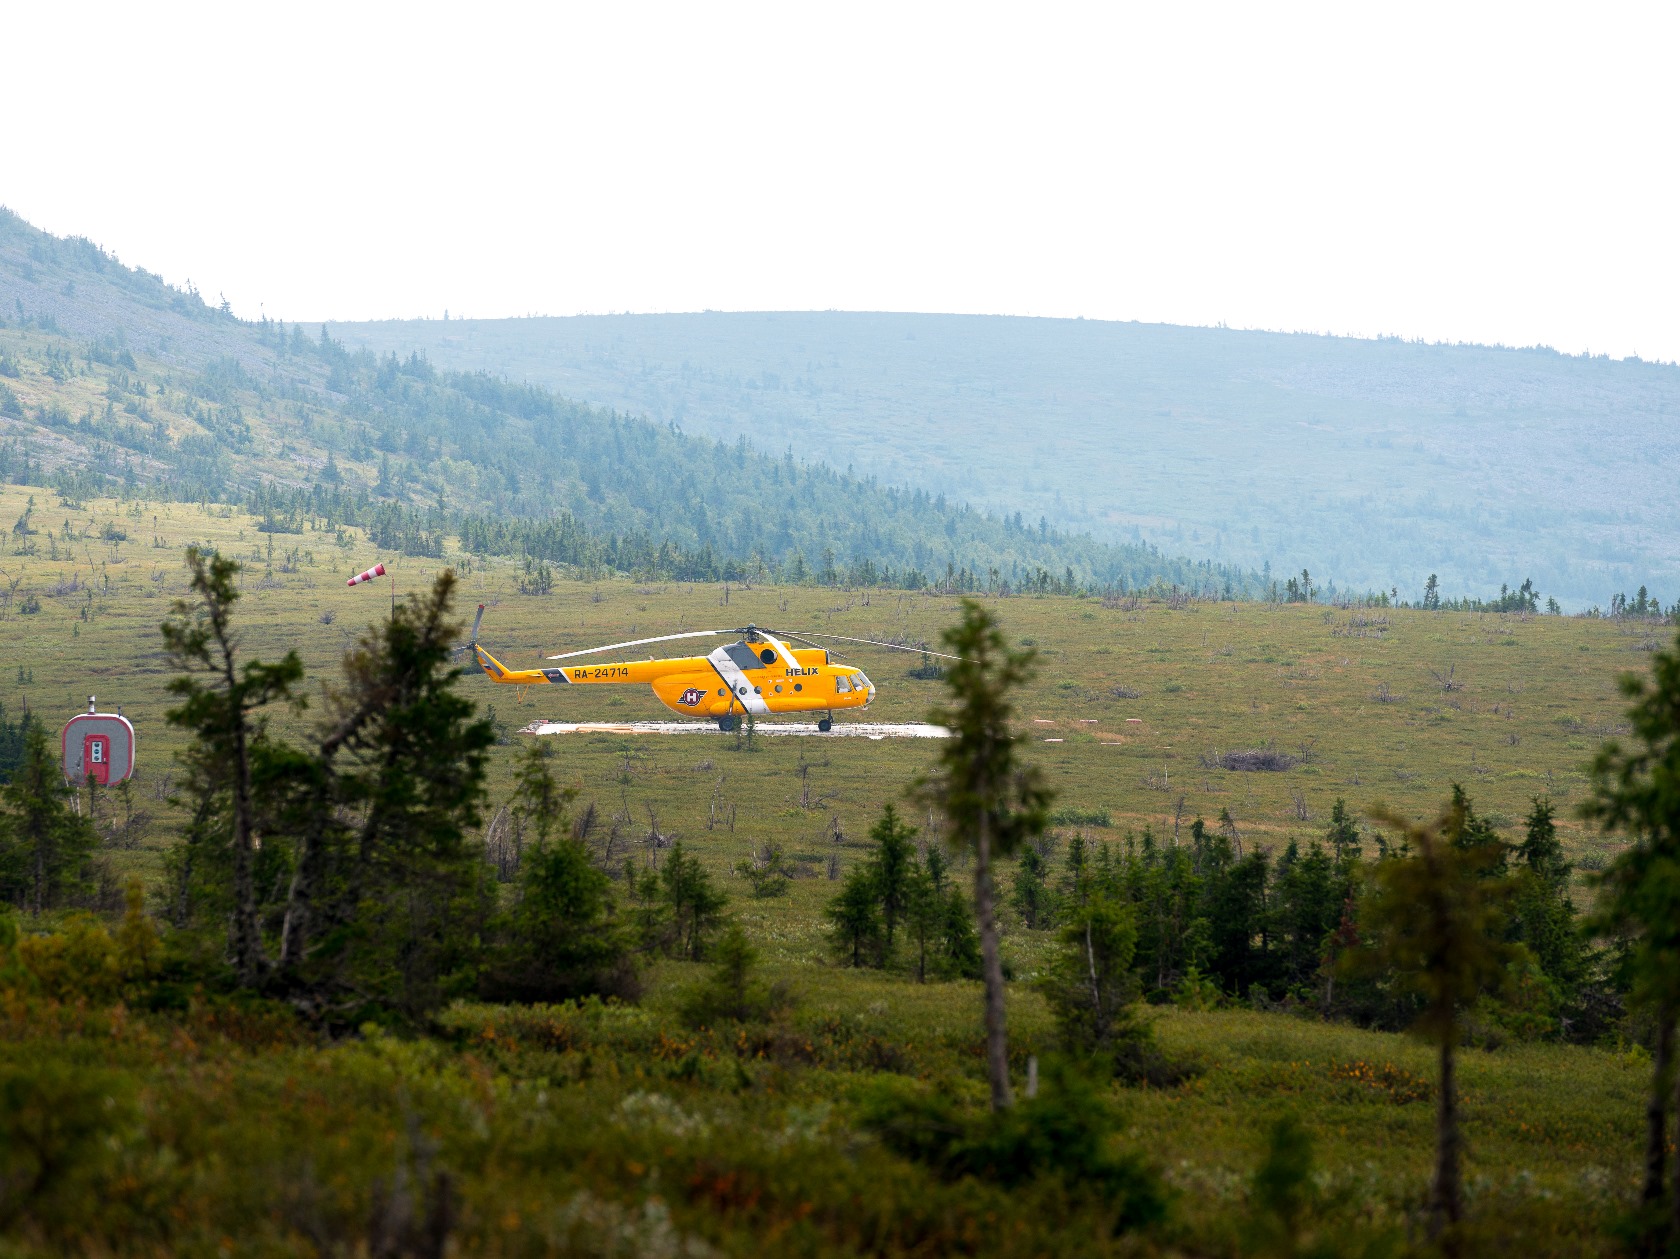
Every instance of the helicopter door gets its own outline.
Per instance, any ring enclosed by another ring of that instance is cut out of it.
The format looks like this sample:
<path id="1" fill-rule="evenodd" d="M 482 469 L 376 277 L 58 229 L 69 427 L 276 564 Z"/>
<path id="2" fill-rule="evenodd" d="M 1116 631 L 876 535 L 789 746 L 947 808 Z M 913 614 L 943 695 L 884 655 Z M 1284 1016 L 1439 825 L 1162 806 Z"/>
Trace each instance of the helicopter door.
<path id="1" fill-rule="evenodd" d="M 83 752 L 83 759 L 86 777 L 102 785 L 108 785 L 111 741 L 109 735 L 91 734 L 84 737 Z"/>
<path id="2" fill-rule="evenodd" d="M 762 695 L 760 686 L 754 683 L 745 675 L 744 668 L 761 668 L 757 656 L 740 644 L 731 644 L 714 650 L 707 658 L 720 678 L 744 710 L 755 715 L 766 715 L 770 710 Z"/>

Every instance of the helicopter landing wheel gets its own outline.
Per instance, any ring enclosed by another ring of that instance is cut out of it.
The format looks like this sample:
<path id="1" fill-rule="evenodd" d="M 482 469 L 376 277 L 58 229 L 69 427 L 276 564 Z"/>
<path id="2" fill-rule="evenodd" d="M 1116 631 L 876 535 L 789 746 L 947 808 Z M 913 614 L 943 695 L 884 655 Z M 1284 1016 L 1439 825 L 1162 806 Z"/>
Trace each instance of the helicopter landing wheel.
<path id="1" fill-rule="evenodd" d="M 725 733 L 733 732 L 736 728 L 738 723 L 738 718 L 732 715 L 718 718 L 718 726 L 720 730 Z"/>
<path id="2" fill-rule="evenodd" d="M 819 732 L 826 733 L 831 730 L 833 723 L 832 718 L 825 717 L 818 720 L 817 725 Z"/>

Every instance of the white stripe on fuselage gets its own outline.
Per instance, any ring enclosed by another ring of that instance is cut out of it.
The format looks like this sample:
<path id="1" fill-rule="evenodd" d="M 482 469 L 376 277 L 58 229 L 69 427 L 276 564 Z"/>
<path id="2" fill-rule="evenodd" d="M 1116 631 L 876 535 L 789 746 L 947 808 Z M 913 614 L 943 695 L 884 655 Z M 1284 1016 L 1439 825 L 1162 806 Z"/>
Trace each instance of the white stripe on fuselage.
<path id="1" fill-rule="evenodd" d="M 796 672 L 801 671 L 801 666 L 798 660 L 792 655 L 791 651 L 785 643 L 778 639 L 771 637 L 766 640 L 771 643 L 776 650 L 783 663 L 787 668 Z"/>
<path id="2" fill-rule="evenodd" d="M 753 685 L 744 673 L 721 646 L 707 657 L 720 676 L 746 711 L 755 715 L 767 715 L 770 710 L 762 695 L 754 691 Z"/>

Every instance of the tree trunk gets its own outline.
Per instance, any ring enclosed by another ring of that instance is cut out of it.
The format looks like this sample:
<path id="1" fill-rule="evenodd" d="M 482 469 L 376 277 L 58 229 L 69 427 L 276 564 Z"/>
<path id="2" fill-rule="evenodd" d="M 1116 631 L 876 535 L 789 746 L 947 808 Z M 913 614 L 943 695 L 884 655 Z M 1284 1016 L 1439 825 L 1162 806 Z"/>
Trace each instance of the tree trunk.
<path id="1" fill-rule="evenodd" d="M 1671 1204 L 1670 1239 L 1680 1239 L 1680 1158 L 1676 1159 L 1672 1186 L 1673 1194 Z M 1680 1123 L 1680 1074 L 1676 1074 L 1674 1108 L 1677 1116 L 1677 1123 Z"/>
<path id="2" fill-rule="evenodd" d="M 993 902 L 993 890 L 990 871 L 990 844 L 987 822 L 982 818 L 976 839 L 975 897 L 982 956 L 985 995 L 984 1016 L 987 1067 L 990 1085 L 992 1110 L 996 1111 L 1009 1107 L 1012 1101 L 1008 1070 L 1004 983 Z"/>
<path id="3" fill-rule="evenodd" d="M 1659 1004 L 1657 1011 L 1658 1026 L 1653 1063 L 1652 1086 L 1647 1105 L 1646 1172 L 1642 1195 L 1643 1203 L 1654 1204 L 1663 1199 L 1667 1148 L 1667 1102 L 1675 1039 L 1675 1015 L 1672 1003 L 1665 1000 Z"/>
<path id="4" fill-rule="evenodd" d="M 233 728 L 235 833 L 233 858 L 234 892 L 233 918 L 230 931 L 234 965 L 241 984 L 250 986 L 260 977 L 264 962 L 254 887 L 254 836 L 249 760 L 243 711 L 232 713 Z"/>
<path id="5" fill-rule="evenodd" d="M 323 739 L 316 770 L 317 774 L 307 828 L 301 840 L 283 919 L 278 967 L 283 972 L 294 972 L 305 958 L 312 926 L 312 912 L 327 871 L 327 839 L 336 789 L 336 755 L 380 709 L 386 698 L 382 692 L 369 696 Z"/>
<path id="6" fill-rule="evenodd" d="M 33 896 L 33 912 L 37 917 L 43 912 L 45 896 L 46 872 L 46 839 L 44 834 L 36 838 L 34 859 Z"/>
<path id="7" fill-rule="evenodd" d="M 330 803 L 329 793 L 323 784 L 317 788 L 308 826 L 300 841 L 297 862 L 289 890 L 282 924 L 278 970 L 285 976 L 291 975 L 302 962 L 307 951 L 312 911 L 326 868 L 326 833 Z"/>
<path id="8" fill-rule="evenodd" d="M 236 972 L 242 985 L 252 986 L 266 969 L 257 912 L 254 885 L 254 831 L 247 716 L 235 671 L 233 647 L 224 622 L 218 619 L 212 622 L 222 659 L 222 669 L 227 692 L 227 717 L 230 742 L 234 820 L 233 865 L 234 901 L 230 926 L 230 944 Z"/>
<path id="9" fill-rule="evenodd" d="M 1457 1108 L 1455 1065 L 1455 1048 L 1451 1038 L 1446 1036 L 1441 1042 L 1437 1114 L 1437 1162 L 1431 1191 L 1428 1235 L 1431 1242 L 1441 1242 L 1444 1255 L 1456 1254 L 1455 1228 L 1461 1216 L 1460 1137 Z"/>
<path id="10" fill-rule="evenodd" d="M 1108 1028 L 1102 1001 L 1094 957 L 1090 919 L 1088 915 L 1085 925 L 1085 938 L 1094 1027 L 1098 1046 L 1106 1047 L 1108 1039 Z"/>

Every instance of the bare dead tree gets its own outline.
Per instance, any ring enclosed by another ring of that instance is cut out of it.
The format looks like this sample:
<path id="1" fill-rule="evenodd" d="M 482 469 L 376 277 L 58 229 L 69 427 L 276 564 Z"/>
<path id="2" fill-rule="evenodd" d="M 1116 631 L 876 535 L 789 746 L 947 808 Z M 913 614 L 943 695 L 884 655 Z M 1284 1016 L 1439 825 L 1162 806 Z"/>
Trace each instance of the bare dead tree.
<path id="1" fill-rule="evenodd" d="M 662 832 L 654 807 L 649 804 L 645 806 L 649 817 L 649 828 L 646 838 L 647 847 L 652 851 L 670 847 L 674 838 L 673 834 Z"/>
<path id="2" fill-rule="evenodd" d="M 484 842 L 484 851 L 487 862 L 495 868 L 498 882 L 511 883 L 517 875 L 520 859 L 518 828 L 507 805 L 503 804 L 498 809 L 485 831 Z"/>
<path id="3" fill-rule="evenodd" d="M 719 776 L 709 803 L 707 827 L 708 832 L 712 830 L 719 824 L 721 806 L 725 803 L 723 797 L 723 789 L 726 776 Z"/>
<path id="4" fill-rule="evenodd" d="M 1432 668 L 1429 671 L 1444 693 L 1448 693 L 1464 689 L 1464 683 L 1455 679 L 1456 664 L 1452 664 L 1444 674 Z"/>
<path id="5" fill-rule="evenodd" d="M 574 822 L 572 828 L 572 836 L 575 841 L 587 844 L 598 824 L 598 814 L 597 807 L 594 801 L 590 801 Z"/>

